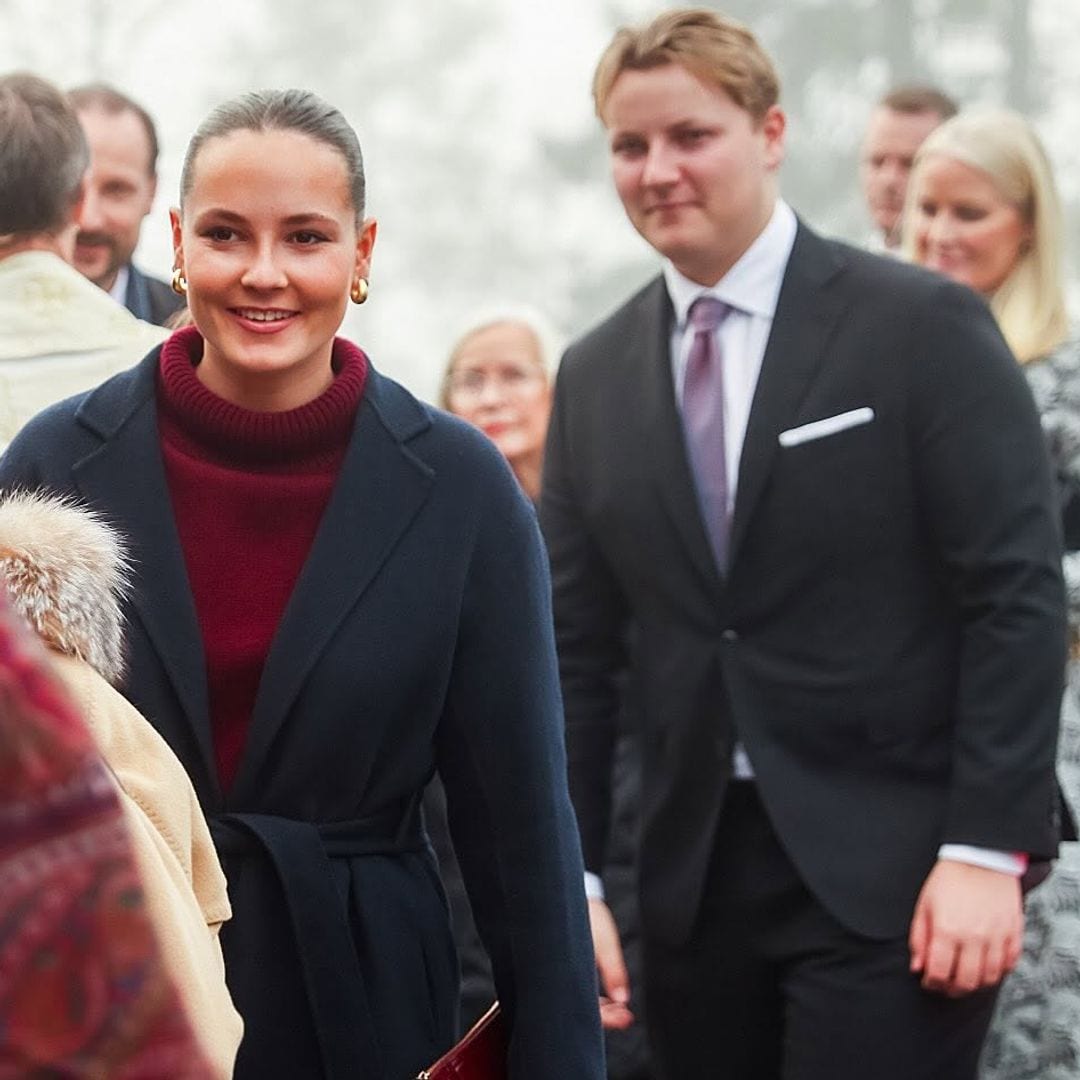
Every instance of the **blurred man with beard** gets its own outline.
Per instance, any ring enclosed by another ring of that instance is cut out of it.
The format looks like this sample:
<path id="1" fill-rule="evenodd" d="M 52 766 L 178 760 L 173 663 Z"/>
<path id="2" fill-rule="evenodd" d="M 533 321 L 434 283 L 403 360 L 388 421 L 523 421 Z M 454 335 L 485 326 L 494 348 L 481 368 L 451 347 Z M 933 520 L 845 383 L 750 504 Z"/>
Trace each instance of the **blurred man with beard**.
<path id="1" fill-rule="evenodd" d="M 157 185 L 156 166 L 159 148 L 155 127 L 148 113 L 133 100 L 106 84 L 94 83 L 69 91 L 69 98 L 77 112 L 91 151 L 91 167 L 87 177 L 82 215 L 75 251 L 75 267 L 139 318 L 162 326 L 184 301 L 170 289 L 169 285 L 138 270 L 131 261 L 138 243 L 142 222 L 152 207 Z"/>
<path id="2" fill-rule="evenodd" d="M 27 419 L 57 400 L 95 385 L 136 362 L 166 335 L 163 330 L 138 319 L 107 297 L 72 266 L 81 216 L 89 156 L 84 134 L 70 102 L 59 89 L 29 73 L 0 76 L 0 450 L 6 445 Z"/>

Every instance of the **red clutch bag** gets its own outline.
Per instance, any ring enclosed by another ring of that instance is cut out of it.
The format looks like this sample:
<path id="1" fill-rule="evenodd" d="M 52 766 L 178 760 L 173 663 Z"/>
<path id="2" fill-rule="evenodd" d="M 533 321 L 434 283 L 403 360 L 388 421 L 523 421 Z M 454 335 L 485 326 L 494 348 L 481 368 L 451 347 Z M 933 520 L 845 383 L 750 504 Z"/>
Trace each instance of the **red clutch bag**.
<path id="1" fill-rule="evenodd" d="M 507 1060 L 508 1042 L 504 1023 L 496 1001 L 458 1043 L 432 1065 L 418 1075 L 417 1080 L 508 1080 Z"/>

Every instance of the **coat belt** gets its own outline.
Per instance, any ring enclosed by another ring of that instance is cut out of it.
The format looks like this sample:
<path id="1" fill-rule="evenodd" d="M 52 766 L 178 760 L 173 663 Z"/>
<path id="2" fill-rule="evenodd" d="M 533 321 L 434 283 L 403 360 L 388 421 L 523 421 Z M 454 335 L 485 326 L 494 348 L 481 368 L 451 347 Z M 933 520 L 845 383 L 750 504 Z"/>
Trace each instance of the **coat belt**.
<path id="1" fill-rule="evenodd" d="M 427 843 L 421 822 L 418 799 L 410 799 L 377 814 L 355 820 L 316 824 L 272 815 L 252 813 L 223 813 L 209 817 L 210 828 L 220 856 L 268 856 L 281 883 L 313 1026 L 317 1037 L 327 1080 L 340 1080 L 383 1076 L 382 1057 L 374 1029 L 368 996 L 346 913 L 346 904 L 336 885 L 330 859 L 420 851 Z"/>

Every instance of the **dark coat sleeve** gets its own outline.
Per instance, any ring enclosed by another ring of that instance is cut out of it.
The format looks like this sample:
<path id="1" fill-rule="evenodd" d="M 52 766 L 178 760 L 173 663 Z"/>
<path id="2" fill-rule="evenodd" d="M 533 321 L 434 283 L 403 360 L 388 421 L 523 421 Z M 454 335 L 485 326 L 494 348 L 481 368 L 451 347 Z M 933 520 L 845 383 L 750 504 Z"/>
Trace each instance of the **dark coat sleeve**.
<path id="1" fill-rule="evenodd" d="M 483 503 L 464 588 L 458 640 L 444 718 L 438 732 L 438 767 L 445 786 L 451 830 L 478 927 L 492 960 L 499 997 L 512 1022 L 511 1073 L 515 1080 L 548 1080 L 555 1076 L 599 1079 L 603 1074 L 594 962 L 584 898 L 580 846 L 567 790 L 562 718 L 551 617 L 549 574 L 534 510 L 521 495 L 504 462 L 486 457 L 475 477 Z"/>
<path id="2" fill-rule="evenodd" d="M 981 301 L 965 289 L 942 283 L 917 326 L 912 348 L 921 361 L 910 366 L 911 451 L 926 524 L 957 609 L 961 630 L 954 716 L 954 757 L 943 840 L 1049 856 L 1056 850 L 1054 760 L 1064 665 L 1065 623 L 1060 531 L 1050 469 L 1039 421 L 1027 383 Z"/>

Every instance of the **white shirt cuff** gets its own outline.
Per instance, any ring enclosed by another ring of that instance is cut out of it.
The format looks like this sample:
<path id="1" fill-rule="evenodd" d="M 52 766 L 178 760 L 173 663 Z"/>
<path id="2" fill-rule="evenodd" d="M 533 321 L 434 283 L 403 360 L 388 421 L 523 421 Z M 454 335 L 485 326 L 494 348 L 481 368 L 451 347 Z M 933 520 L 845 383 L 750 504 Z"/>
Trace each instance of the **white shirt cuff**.
<path id="1" fill-rule="evenodd" d="M 586 871 L 584 874 L 584 879 L 585 895 L 588 900 L 604 900 L 604 890 L 602 881 L 599 875 Z"/>
<path id="2" fill-rule="evenodd" d="M 942 844 L 938 853 L 939 859 L 960 862 L 1020 877 L 1027 871 L 1028 859 L 1026 854 L 1003 851 L 962 844 Z"/>

